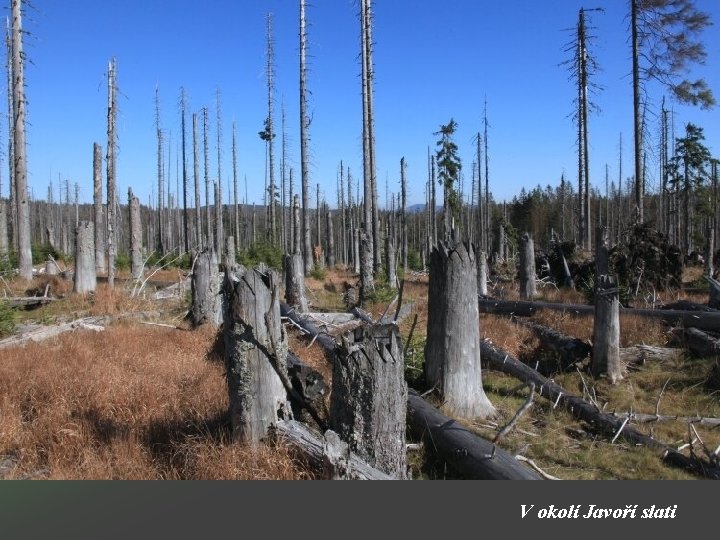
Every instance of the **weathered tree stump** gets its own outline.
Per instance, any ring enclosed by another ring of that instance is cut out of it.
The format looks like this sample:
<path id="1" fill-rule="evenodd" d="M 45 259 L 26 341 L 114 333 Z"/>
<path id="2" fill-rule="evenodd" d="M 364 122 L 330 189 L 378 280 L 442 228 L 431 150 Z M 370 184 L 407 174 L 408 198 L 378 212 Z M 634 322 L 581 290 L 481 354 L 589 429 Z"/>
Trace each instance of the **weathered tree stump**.
<path id="1" fill-rule="evenodd" d="M 142 254 L 142 229 L 140 213 L 140 202 L 138 197 L 134 196 L 130 188 L 128 192 L 129 203 L 130 243 L 131 265 L 131 275 L 134 280 L 139 280 L 142 276 L 144 264 Z"/>
<path id="2" fill-rule="evenodd" d="M 286 254 L 284 258 L 285 288 L 285 299 L 286 303 L 300 313 L 304 313 L 308 312 L 308 304 L 305 292 L 304 269 L 304 262 L 301 254 L 299 251 L 293 254 Z"/>
<path id="3" fill-rule="evenodd" d="M 521 238 L 520 247 L 519 277 L 520 291 L 520 298 L 524 300 L 531 300 L 537 295 L 536 282 L 536 273 L 534 249 L 534 242 L 528 233 L 524 233 Z"/>
<path id="4" fill-rule="evenodd" d="M 349 445 L 350 449 L 371 465 L 398 479 L 406 478 L 406 432 L 407 388 L 404 378 L 404 362 L 398 329 L 396 325 L 363 326 L 342 336 L 342 344 L 335 348 L 336 359 L 334 363 L 330 411 L 330 426 Z"/>
<path id="5" fill-rule="evenodd" d="M 488 280 L 488 271 L 487 256 L 485 252 L 481 251 L 479 255 L 477 267 L 478 271 L 477 276 L 478 274 L 478 295 L 486 297 L 488 294 L 487 284 Z"/>
<path id="6" fill-rule="evenodd" d="M 194 328 L 207 323 L 218 325 L 222 323 L 223 316 L 221 292 L 221 275 L 218 270 L 217 258 L 214 249 L 205 249 L 197 255 L 194 266 L 191 281 L 192 304 L 188 316 Z"/>
<path id="7" fill-rule="evenodd" d="M 471 246 L 460 243 L 450 249 L 440 242 L 432 251 L 430 259 L 430 274 L 428 308 L 427 339 L 425 350 L 425 381 L 428 388 L 437 387 L 444 402 L 447 412 L 452 415 L 467 418 L 481 418 L 493 415 L 496 411 L 484 392 L 481 373 L 479 313 L 477 307 L 477 275 L 475 254 Z"/>
<path id="8" fill-rule="evenodd" d="M 235 272 L 227 273 L 224 283 L 224 293 L 227 297 L 227 311 L 223 332 L 225 347 L 225 358 L 233 438 L 237 442 L 258 442 L 266 436 L 271 425 L 275 422 L 292 418 L 291 408 L 287 401 L 287 395 L 281 373 L 287 375 L 287 338 L 281 327 L 280 307 L 277 297 L 277 275 L 271 271 L 267 273 L 236 267 Z"/>
<path id="9" fill-rule="evenodd" d="M 45 273 L 48 275 L 59 275 L 60 271 L 59 267 L 56 261 L 52 257 L 48 257 L 46 261 L 45 268 Z"/>
<path id="10" fill-rule="evenodd" d="M 598 279 L 598 285 L 595 295 L 595 310 L 593 340 L 593 347 L 591 365 L 593 376 L 607 376 L 613 385 L 623 378 L 619 346 L 620 334 L 619 303 L 619 292 L 612 277 L 607 275 L 600 275 Z"/>
<path id="11" fill-rule="evenodd" d="M 95 291 L 97 283 L 95 265 L 94 238 L 94 226 L 92 222 L 86 221 L 81 221 L 77 227 L 75 233 L 75 262 L 74 285 L 73 289 L 75 293 L 83 294 Z"/>

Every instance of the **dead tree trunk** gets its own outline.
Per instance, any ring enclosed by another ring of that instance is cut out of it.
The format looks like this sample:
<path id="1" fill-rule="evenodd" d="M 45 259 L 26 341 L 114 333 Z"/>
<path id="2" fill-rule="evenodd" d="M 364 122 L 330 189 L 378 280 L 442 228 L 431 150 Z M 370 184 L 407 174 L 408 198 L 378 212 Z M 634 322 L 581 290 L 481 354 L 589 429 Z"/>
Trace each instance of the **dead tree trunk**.
<path id="1" fill-rule="evenodd" d="M 140 213 L 140 202 L 138 197 L 134 196 L 130 188 L 128 192 L 129 206 L 130 240 L 131 266 L 131 274 L 133 279 L 137 280 L 141 278 L 143 273 L 142 241 L 142 227 Z"/>
<path id="2" fill-rule="evenodd" d="M 102 149 L 98 143 L 94 143 L 93 148 L 93 176 L 94 210 L 95 261 L 96 272 L 102 274 L 107 273 L 107 264 L 105 248 L 105 227 L 103 213 L 102 188 Z"/>
<path id="3" fill-rule="evenodd" d="M 360 327 L 352 333 L 344 334 L 342 346 L 337 349 L 333 370 L 330 416 L 331 427 L 349 445 L 350 449 L 371 465 L 396 478 L 403 480 L 406 476 L 406 436 L 407 386 L 404 379 L 404 363 L 401 343 L 397 326 L 392 324 Z"/>
<path id="4" fill-rule="evenodd" d="M 596 278 L 599 279 L 599 276 L 609 275 L 609 260 L 608 229 L 607 227 L 599 226 L 596 230 L 596 257 L 595 261 L 596 271 Z"/>
<path id="5" fill-rule="evenodd" d="M 77 226 L 75 233 L 75 255 L 74 292 L 81 294 L 96 291 L 96 276 L 95 263 L 94 240 L 94 227 L 92 222 L 84 221 Z"/>
<path id="6" fill-rule="evenodd" d="M 554 362 L 544 360 L 538 363 L 538 365 L 535 369 L 544 374 L 549 375 L 564 371 L 586 358 L 591 354 L 592 348 L 589 344 L 582 340 L 565 335 L 556 330 L 536 323 L 525 321 L 521 319 L 515 319 L 516 323 L 533 330 L 539 339 L 543 348 L 552 351 L 557 356 Z"/>
<path id="7" fill-rule="evenodd" d="M 390 235 L 388 234 L 385 240 L 385 256 L 386 260 L 385 263 L 388 285 L 393 289 L 397 288 L 397 276 L 395 260 L 395 249 Z"/>
<path id="8" fill-rule="evenodd" d="M 287 375 L 287 338 L 281 327 L 280 307 L 277 297 L 277 275 L 272 272 L 264 274 L 256 270 L 246 270 L 238 267 L 235 273 L 226 275 L 224 287 L 227 298 L 228 311 L 224 327 L 225 357 L 233 437 L 234 441 L 256 443 L 266 436 L 271 425 L 279 420 L 289 420 L 292 416 L 281 374 Z"/>
<path id="9" fill-rule="evenodd" d="M 329 268 L 334 268 L 336 263 L 335 249 L 334 240 L 334 234 L 332 218 L 331 212 L 328 208 L 326 214 L 326 221 L 327 247 L 328 245 L 327 254 L 327 263 Z"/>
<path id="10" fill-rule="evenodd" d="M 116 128 L 117 109 L 116 104 L 116 65 L 114 57 L 109 63 L 108 76 L 108 101 L 107 132 L 108 140 L 106 152 L 107 212 L 107 239 L 108 267 L 108 284 L 110 288 L 114 288 L 117 250 L 117 231 L 116 208 L 117 204 L 116 189 L 117 184 L 116 173 L 116 145 L 117 141 Z"/>
<path id="11" fill-rule="evenodd" d="M 620 330 L 619 311 L 619 292 L 612 277 L 602 274 L 598 279 L 598 286 L 595 292 L 595 308 L 592 361 L 591 365 L 593 376 L 607 376 L 611 383 L 615 384 L 623 378 L 619 347 Z"/>
<path id="12" fill-rule="evenodd" d="M 487 256 L 485 251 L 481 251 L 479 255 L 478 264 L 478 295 L 487 297 L 488 293 L 487 283 L 488 281 L 488 271 Z"/>
<path id="13" fill-rule="evenodd" d="M 720 340 L 696 328 L 690 327 L 683 330 L 686 345 L 692 354 L 700 358 L 710 358 L 720 356 Z"/>
<path id="14" fill-rule="evenodd" d="M 372 236 L 364 229 L 360 229 L 359 234 L 360 266 L 360 301 L 361 305 L 369 300 L 374 291 L 373 266 Z"/>
<path id="15" fill-rule="evenodd" d="M 477 273 L 475 255 L 472 247 L 461 243 L 450 249 L 441 242 L 431 252 L 427 332 L 427 340 L 425 350 L 425 380 L 428 387 L 437 387 L 451 415 L 466 418 L 482 418 L 494 415 L 495 410 L 485 394 L 482 384 L 480 350 L 479 346 L 480 338 L 479 314 L 475 302 L 468 303 L 468 299 L 477 297 Z"/>
<path id="16" fill-rule="evenodd" d="M 8 222 L 7 205 L 5 199 L 0 199 L 0 255 L 4 255 L 8 253 L 9 249 L 8 248 Z"/>
<path id="17" fill-rule="evenodd" d="M 217 257 L 213 249 L 205 249 L 197 255 L 194 265 L 191 282 L 192 305 L 188 316 L 194 328 L 207 323 L 218 325 L 222 322 L 221 280 L 218 268 Z"/>
<path id="18" fill-rule="evenodd" d="M 408 398 L 408 425 L 413 436 L 422 439 L 430 449 L 466 479 L 491 480 L 540 480 L 541 476 L 526 467 L 511 455 L 494 444 L 476 435 L 459 423 L 441 413 L 429 404 L 413 391 L 410 391 Z"/>
<path id="19" fill-rule="evenodd" d="M 292 307 L 300 313 L 304 313 L 308 312 L 308 305 L 305 293 L 304 276 L 304 263 L 301 252 L 297 251 L 293 254 L 286 254 L 284 262 L 285 280 L 285 299 L 288 305 Z"/>
<path id="20" fill-rule="evenodd" d="M 534 250 L 534 242 L 528 233 L 524 233 L 521 238 L 520 251 L 520 265 L 519 270 L 520 292 L 520 298 L 526 300 L 531 300 L 537 295 L 536 284 L 536 274 Z"/>
<path id="21" fill-rule="evenodd" d="M 226 269 L 232 269 L 236 265 L 236 261 L 235 238 L 232 236 L 227 236 L 225 240 L 225 258 L 224 265 Z"/>

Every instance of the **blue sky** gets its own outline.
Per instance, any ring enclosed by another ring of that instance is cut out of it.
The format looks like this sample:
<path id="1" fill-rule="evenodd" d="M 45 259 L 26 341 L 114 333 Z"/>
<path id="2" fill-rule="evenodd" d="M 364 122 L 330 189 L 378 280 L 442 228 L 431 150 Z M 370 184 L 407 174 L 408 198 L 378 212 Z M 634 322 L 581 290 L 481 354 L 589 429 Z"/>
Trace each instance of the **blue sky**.
<path id="1" fill-rule="evenodd" d="M 247 176 L 249 201 L 261 202 L 265 173 L 265 146 L 258 136 L 266 115 L 265 58 L 265 16 L 274 13 L 276 69 L 276 156 L 280 154 L 280 104 L 286 106 L 290 164 L 299 179 L 298 46 L 298 0 L 189 1 L 131 0 L 116 2 L 89 0 L 34 0 L 25 17 L 26 52 L 32 63 L 27 68 L 29 184 L 36 198 L 46 198 L 48 183 L 69 180 L 80 184 L 81 202 L 92 199 L 92 144 L 97 141 L 106 149 L 107 60 L 117 57 L 119 91 L 118 190 L 123 201 L 129 186 L 146 204 L 156 187 L 155 88 L 160 86 L 162 126 L 171 139 L 171 183 L 175 183 L 180 134 L 179 87 L 186 87 L 190 113 L 210 108 L 210 175 L 217 177 L 215 97 L 218 88 L 222 98 L 223 186 L 231 179 L 231 124 L 236 121 L 238 133 L 238 166 L 241 183 Z M 374 11 L 376 136 L 380 204 L 385 206 L 385 180 L 391 192 L 398 192 L 400 157 L 407 158 L 410 203 L 423 203 L 428 147 L 434 148 L 438 128 L 452 117 L 459 123 L 457 137 L 468 192 L 474 155 L 473 136 L 482 126 L 484 99 L 488 104 L 491 190 L 497 200 L 510 199 L 524 188 L 558 184 L 563 171 L 570 182 L 576 182 L 575 131 L 570 115 L 575 91 L 562 62 L 580 8 L 604 7 L 605 12 L 592 14 L 595 38 L 592 49 L 602 69 L 594 81 L 604 88 L 593 98 L 602 111 L 590 118 L 591 182 L 603 188 L 607 162 L 611 179 L 617 180 L 619 136 L 624 134 L 623 177 L 632 174 L 632 128 L 630 58 L 626 0 L 575 1 L 487 0 L 377 0 Z M 312 0 L 308 9 L 310 49 L 311 185 L 319 184 L 326 198 L 335 203 L 336 170 L 341 159 L 361 178 L 361 104 L 358 56 L 359 30 L 356 0 Z M 720 119 L 718 110 L 703 111 L 674 104 L 678 134 L 689 120 L 703 127 L 710 150 L 720 155 Z M 720 28 L 712 25 L 704 34 L 709 62 L 691 74 L 705 78 L 720 97 Z M 720 25 L 720 2 L 700 0 L 696 3 Z M 650 84 L 651 111 L 659 108 L 662 90 Z M 2 163 L 3 195 L 7 194 L 7 165 Z M 651 157 L 651 188 L 657 168 Z M 659 130 L 653 119 L 652 133 Z"/>

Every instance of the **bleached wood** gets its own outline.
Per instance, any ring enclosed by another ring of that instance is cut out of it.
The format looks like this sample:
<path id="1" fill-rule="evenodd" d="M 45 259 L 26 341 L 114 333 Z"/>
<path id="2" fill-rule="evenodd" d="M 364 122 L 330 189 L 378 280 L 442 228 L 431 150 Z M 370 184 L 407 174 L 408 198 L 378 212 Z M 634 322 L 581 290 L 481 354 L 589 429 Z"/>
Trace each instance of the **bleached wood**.
<path id="1" fill-rule="evenodd" d="M 80 294 L 84 294 L 96 291 L 97 282 L 94 243 L 94 226 L 93 222 L 87 221 L 83 221 L 76 227 L 75 234 L 75 262 L 74 283 L 73 292 Z"/>

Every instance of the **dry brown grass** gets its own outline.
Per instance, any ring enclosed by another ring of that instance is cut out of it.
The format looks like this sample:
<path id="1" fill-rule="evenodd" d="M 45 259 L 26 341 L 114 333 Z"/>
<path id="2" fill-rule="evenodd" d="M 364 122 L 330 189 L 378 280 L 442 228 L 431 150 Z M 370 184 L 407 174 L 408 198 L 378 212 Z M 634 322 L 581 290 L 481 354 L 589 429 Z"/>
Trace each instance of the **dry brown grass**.
<path id="1" fill-rule="evenodd" d="M 103 333 L 76 332 L 45 343 L 0 351 L 0 456 L 13 465 L 4 474 L 10 478 L 92 479 L 308 479 L 308 474 L 284 448 L 246 448 L 231 443 L 228 415 L 228 399 L 223 366 L 214 349 L 216 333 L 207 329 L 193 332 L 151 327 L 132 327 L 121 325 L 110 327 Z"/>

